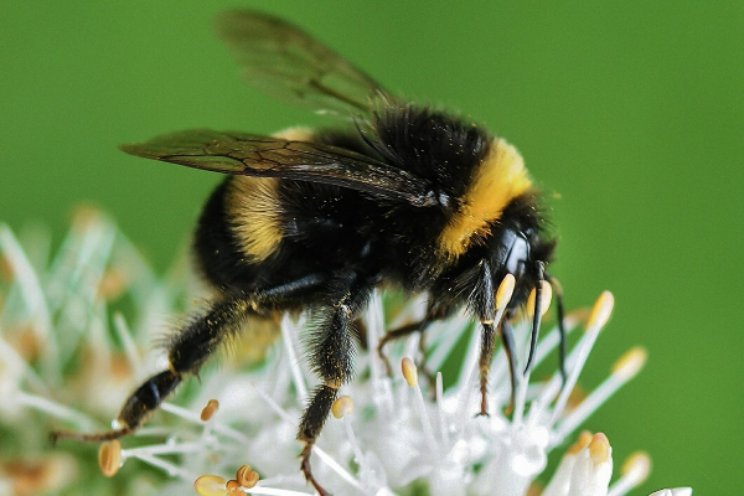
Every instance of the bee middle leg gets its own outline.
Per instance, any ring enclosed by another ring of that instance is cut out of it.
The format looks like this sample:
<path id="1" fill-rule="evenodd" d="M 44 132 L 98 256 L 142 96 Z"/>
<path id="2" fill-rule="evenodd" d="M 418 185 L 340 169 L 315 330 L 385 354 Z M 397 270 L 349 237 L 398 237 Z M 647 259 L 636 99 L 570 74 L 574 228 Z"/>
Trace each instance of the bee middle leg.
<path id="1" fill-rule="evenodd" d="M 431 322 L 428 317 L 419 321 L 404 325 L 398 328 L 387 331 L 379 340 L 376 349 L 377 354 L 384 364 L 388 375 L 392 375 L 393 371 L 389 358 L 385 352 L 384 348 L 389 342 L 409 336 L 415 333 L 421 333 L 421 339 L 419 342 L 419 350 L 422 355 L 422 360 L 425 360 L 425 343 L 423 339 L 424 334 Z"/>
<path id="2" fill-rule="evenodd" d="M 418 345 L 419 352 L 421 357 L 416 364 L 422 373 L 427 379 L 434 392 L 435 374 L 427 368 L 426 363 L 427 359 L 426 346 L 426 332 L 430 325 L 439 320 L 446 319 L 454 309 L 447 305 L 434 304 L 430 301 L 427 309 L 426 316 L 419 321 L 404 325 L 398 328 L 387 331 L 380 339 L 377 345 L 376 350 L 378 355 L 385 367 L 388 375 L 392 375 L 393 370 L 389 359 L 383 348 L 392 341 L 403 338 L 415 333 L 420 333 L 420 339 Z"/>
<path id="3" fill-rule="evenodd" d="M 306 479 L 321 496 L 330 495 L 313 476 L 310 461 L 312 449 L 322 429 L 341 386 L 352 378 L 353 370 L 354 336 L 352 325 L 356 314 L 367 299 L 371 289 L 364 287 L 355 287 L 346 292 L 325 314 L 311 341 L 310 359 L 313 370 L 322 378 L 323 383 L 314 390 L 303 414 L 297 437 L 304 445 L 301 455 L 301 469 Z"/>

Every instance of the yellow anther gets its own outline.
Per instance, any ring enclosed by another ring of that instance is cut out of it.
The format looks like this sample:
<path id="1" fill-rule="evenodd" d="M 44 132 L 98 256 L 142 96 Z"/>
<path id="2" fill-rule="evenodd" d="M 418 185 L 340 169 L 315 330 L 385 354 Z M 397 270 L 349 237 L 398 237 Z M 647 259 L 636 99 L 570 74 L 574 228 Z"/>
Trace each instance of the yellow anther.
<path id="1" fill-rule="evenodd" d="M 604 433 L 596 433 L 593 437 L 588 447 L 590 456 L 592 460 L 595 464 L 600 464 L 609 461 L 611 456 L 611 448 L 608 439 Z"/>
<path id="2" fill-rule="evenodd" d="M 418 375 L 417 368 L 415 364 L 412 359 L 408 357 L 404 357 L 401 363 L 401 367 L 402 373 L 408 385 L 412 388 L 418 386 Z"/>
<path id="3" fill-rule="evenodd" d="M 349 396 L 344 395 L 335 400 L 332 406 L 331 412 L 335 418 L 340 419 L 352 413 L 354 409 L 354 404 L 353 399 Z"/>
<path id="4" fill-rule="evenodd" d="M 621 471 L 621 475 L 628 475 L 632 473 L 634 475 L 633 479 L 638 481 L 637 484 L 640 484 L 647 479 L 651 471 L 652 464 L 650 456 L 645 452 L 639 451 L 631 454 L 625 461 L 622 466 Z"/>
<path id="5" fill-rule="evenodd" d="M 14 275 L 14 270 L 12 265 L 9 259 L 5 255 L 0 254 L 0 276 L 8 280 L 12 279 Z"/>
<path id="6" fill-rule="evenodd" d="M 251 488 L 256 485 L 260 478 L 259 474 L 249 465 L 243 465 L 239 467 L 236 473 L 236 479 L 240 486 L 244 488 Z"/>
<path id="7" fill-rule="evenodd" d="M 215 399 L 210 399 L 202 410 L 200 417 L 201 421 L 206 422 L 212 418 L 219 408 L 219 401 Z"/>
<path id="8" fill-rule="evenodd" d="M 98 460 L 99 466 L 103 474 L 107 477 L 113 477 L 118 471 L 121 466 L 121 443 L 115 439 L 110 441 L 105 442 L 100 445 L 98 455 Z"/>
<path id="9" fill-rule="evenodd" d="M 496 292 L 495 301 L 496 310 L 502 310 L 507 306 L 514 292 L 516 281 L 515 277 L 509 273 L 504 278 L 501 282 Z"/>
<path id="10" fill-rule="evenodd" d="M 567 409 L 571 410 L 578 407 L 587 397 L 587 393 L 581 386 L 577 384 L 572 390 L 568 397 L 567 404 Z"/>
<path id="11" fill-rule="evenodd" d="M 123 293 L 126 288 L 128 282 L 126 274 L 123 271 L 116 268 L 113 268 L 106 271 L 101 278 L 98 285 L 98 294 L 102 299 L 111 300 L 115 299 Z"/>
<path id="12" fill-rule="evenodd" d="M 228 496 L 243 496 L 244 494 L 238 481 L 234 480 L 230 480 L 225 484 L 225 489 Z"/>
<path id="13" fill-rule="evenodd" d="M 632 348 L 623 354 L 613 365 L 612 370 L 612 374 L 620 377 L 626 380 L 630 379 L 639 373 L 647 361 L 647 351 L 642 347 L 638 346 Z"/>
<path id="14" fill-rule="evenodd" d="M 592 433 L 585 430 L 580 433 L 578 438 L 576 442 L 567 449 L 567 454 L 571 454 L 574 455 L 578 453 L 582 450 L 588 447 L 593 437 Z"/>
<path id="15" fill-rule="evenodd" d="M 101 211 L 97 208 L 90 205 L 82 204 L 76 206 L 73 212 L 72 221 L 72 229 L 73 229 L 79 232 L 84 232 L 97 223 L 101 222 L 104 217 Z"/>
<path id="16" fill-rule="evenodd" d="M 608 291 L 603 291 L 596 301 L 591 311 L 587 324 L 587 329 L 598 327 L 600 328 L 605 326 L 611 315 L 614 304 L 614 297 L 612 293 Z"/>
<path id="17" fill-rule="evenodd" d="M 197 494 L 201 496 L 225 496 L 227 488 L 226 486 L 227 482 L 222 476 L 207 474 L 209 475 L 203 475 L 197 478 L 194 483 L 194 488 Z"/>
<path id="18" fill-rule="evenodd" d="M 549 308 L 552 300 L 552 287 L 548 281 L 541 281 L 541 317 L 545 315 Z M 528 318 L 531 319 L 534 317 L 534 313 L 536 293 L 536 289 L 534 287 L 530 292 L 526 307 Z"/>

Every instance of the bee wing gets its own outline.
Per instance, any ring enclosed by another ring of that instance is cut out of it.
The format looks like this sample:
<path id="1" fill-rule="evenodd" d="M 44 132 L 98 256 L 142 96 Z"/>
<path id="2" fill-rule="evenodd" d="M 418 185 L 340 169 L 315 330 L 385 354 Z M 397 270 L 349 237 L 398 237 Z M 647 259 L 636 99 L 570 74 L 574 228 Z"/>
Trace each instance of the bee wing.
<path id="1" fill-rule="evenodd" d="M 245 72 L 249 83 L 276 96 L 286 97 L 310 105 L 318 110 L 349 115 L 367 114 L 376 101 L 392 100 L 376 81 L 333 51 L 306 33 L 298 27 L 278 18 L 263 13 L 247 10 L 234 10 L 225 13 L 218 18 L 217 28 L 219 33 L 228 43 Z"/>
<path id="2" fill-rule="evenodd" d="M 427 181 L 408 172 L 352 151 L 324 144 L 289 140 L 235 132 L 220 132 L 208 130 L 189 130 L 162 136 L 141 144 L 124 145 L 120 148 L 128 154 L 229 174 L 271 177 L 335 185 L 368 193 L 376 197 L 401 200 L 418 207 L 436 205 L 435 195 Z"/>

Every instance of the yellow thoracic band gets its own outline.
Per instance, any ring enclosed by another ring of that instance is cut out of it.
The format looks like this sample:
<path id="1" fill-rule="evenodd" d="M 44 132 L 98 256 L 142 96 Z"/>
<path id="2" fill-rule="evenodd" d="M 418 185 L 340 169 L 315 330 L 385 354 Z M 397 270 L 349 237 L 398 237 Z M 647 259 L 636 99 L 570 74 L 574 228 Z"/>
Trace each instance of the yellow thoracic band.
<path id="1" fill-rule="evenodd" d="M 464 195 L 460 198 L 461 206 L 459 210 L 451 219 L 439 237 L 438 244 L 439 251 L 445 258 L 454 259 L 463 254 L 477 238 L 487 236 L 489 232 L 489 224 L 499 219 L 503 211 L 512 200 L 528 191 L 532 185 L 522 158 L 517 149 L 503 139 L 497 138 L 492 142 L 489 152 L 475 170 L 470 184 Z"/>

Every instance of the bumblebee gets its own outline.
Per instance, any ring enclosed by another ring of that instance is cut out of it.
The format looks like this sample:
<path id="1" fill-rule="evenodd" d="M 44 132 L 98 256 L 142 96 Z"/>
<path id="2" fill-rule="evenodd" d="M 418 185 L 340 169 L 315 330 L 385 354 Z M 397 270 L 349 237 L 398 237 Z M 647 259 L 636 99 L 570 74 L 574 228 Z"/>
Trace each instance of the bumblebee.
<path id="1" fill-rule="evenodd" d="M 127 400 L 118 417 L 119 429 L 97 434 L 56 433 L 60 437 L 101 441 L 120 437 L 135 431 L 184 378 L 195 373 L 226 338 L 239 332 L 248 318 L 271 318 L 282 312 L 310 309 L 318 316 L 308 357 L 321 382 L 312 394 L 300 422 L 298 438 L 303 444 L 300 469 L 321 495 L 328 494 L 311 474 L 310 453 L 341 387 L 353 377 L 354 323 L 374 289 L 383 285 L 428 295 L 428 307 L 424 319 L 386 333 L 377 351 L 384 357 L 383 344 L 394 338 L 426 330 L 430 323 L 447 317 L 465 304 L 481 328 L 480 382 L 482 415 L 488 414 L 487 381 L 496 338 L 500 337 L 509 360 L 513 392 L 519 378 L 511 324 L 526 306 L 532 321 L 531 345 L 526 367 L 531 367 L 542 310 L 541 295 L 548 283 L 561 295 L 547 271 L 556 242 L 547 232 L 539 195 L 516 148 L 480 126 L 432 108 L 396 99 L 372 78 L 291 23 L 265 14 L 242 10 L 228 13 L 219 18 L 218 31 L 233 49 L 251 84 L 346 119 L 346 128 L 314 131 L 297 127 L 273 136 L 199 129 L 168 134 L 141 144 L 123 145 L 122 150 L 133 155 L 217 172 L 227 175 L 205 204 L 193 239 L 197 265 L 218 296 L 207 311 L 191 319 L 168 343 L 169 367 L 145 381 Z M 512 298 L 503 312 L 496 308 L 496 289 L 510 273 L 515 279 Z M 562 305 L 558 297 L 559 320 L 562 324 Z"/>

